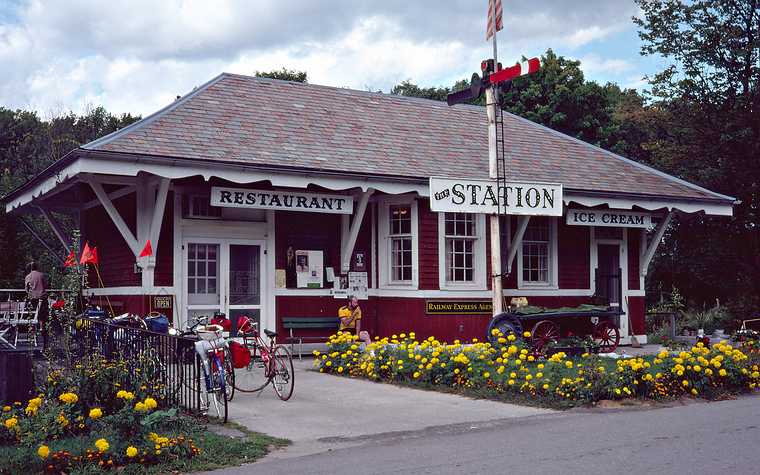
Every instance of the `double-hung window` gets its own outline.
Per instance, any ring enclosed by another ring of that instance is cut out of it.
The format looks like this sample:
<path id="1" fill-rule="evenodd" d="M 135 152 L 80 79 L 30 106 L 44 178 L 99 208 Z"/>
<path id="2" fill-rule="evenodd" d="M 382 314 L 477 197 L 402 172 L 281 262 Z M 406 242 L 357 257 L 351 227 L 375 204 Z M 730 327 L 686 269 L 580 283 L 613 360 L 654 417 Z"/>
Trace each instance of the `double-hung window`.
<path id="1" fill-rule="evenodd" d="M 380 286 L 399 286 L 417 288 L 417 203 L 409 198 L 394 197 L 385 202 L 380 202 L 379 225 L 379 232 L 382 241 L 386 242 L 379 247 L 380 271 Z"/>
<path id="2" fill-rule="evenodd" d="M 520 262 L 520 282 L 523 286 L 548 287 L 556 286 L 555 254 L 556 250 L 556 232 L 554 220 L 544 217 L 532 217 L 525 231 L 519 256 Z"/>
<path id="3" fill-rule="evenodd" d="M 389 233 L 391 266 L 390 279 L 391 283 L 411 283 L 413 271 L 412 246 L 412 216 L 411 206 L 407 205 L 392 205 L 389 210 L 390 229 Z"/>
<path id="4" fill-rule="evenodd" d="M 484 219 L 482 215 L 466 213 L 440 213 L 439 218 L 439 280 L 440 288 L 454 288 L 461 287 L 485 289 L 485 260 Z"/>

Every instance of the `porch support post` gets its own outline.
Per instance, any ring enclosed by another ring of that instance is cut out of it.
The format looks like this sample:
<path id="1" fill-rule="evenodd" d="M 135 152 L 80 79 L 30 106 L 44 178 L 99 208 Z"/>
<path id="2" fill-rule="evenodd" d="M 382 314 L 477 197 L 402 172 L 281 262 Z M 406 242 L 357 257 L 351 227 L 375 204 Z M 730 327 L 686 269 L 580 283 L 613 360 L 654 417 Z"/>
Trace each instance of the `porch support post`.
<path id="1" fill-rule="evenodd" d="M 136 255 L 140 253 L 143 247 L 150 239 L 154 254 L 140 259 L 142 271 L 142 286 L 146 292 L 155 287 L 155 269 L 156 261 L 155 254 L 159 245 L 160 231 L 164 216 L 170 180 L 162 177 L 158 182 L 157 190 L 150 181 L 141 183 L 137 185 L 138 201 L 138 224 L 138 245 L 140 249 Z"/>
<path id="2" fill-rule="evenodd" d="M 130 230 L 108 196 L 105 192 L 101 184 L 92 176 L 87 176 L 84 180 L 89 184 L 98 199 L 127 244 L 136 257 L 140 252 L 139 245 L 135 237 Z"/>
<path id="3" fill-rule="evenodd" d="M 348 225 L 349 219 L 349 215 L 343 215 L 342 220 L 341 272 L 346 274 L 350 269 L 350 260 L 363 220 L 370 196 L 374 193 L 374 189 L 370 188 L 367 191 L 362 193 L 357 207 L 355 210 L 353 220 L 350 227 Z"/>
<path id="4" fill-rule="evenodd" d="M 65 236 L 63 231 L 54 217 L 50 214 L 48 210 L 41 206 L 37 207 L 45 219 L 64 248 L 67 255 L 70 253 L 70 249 L 69 240 Z"/>
<path id="5" fill-rule="evenodd" d="M 659 224 L 655 230 L 653 238 L 640 257 L 640 272 L 642 276 L 646 276 L 648 271 L 648 267 L 661 241 L 665 231 L 671 222 L 674 212 L 670 211 Z"/>
<path id="6" fill-rule="evenodd" d="M 518 250 L 522 243 L 524 235 L 530 220 L 530 216 L 526 215 L 527 216 L 520 216 L 518 220 L 518 224 L 514 238 L 511 243 L 507 260 L 507 273 L 511 273 L 512 269 L 512 263 L 516 255 Z"/>

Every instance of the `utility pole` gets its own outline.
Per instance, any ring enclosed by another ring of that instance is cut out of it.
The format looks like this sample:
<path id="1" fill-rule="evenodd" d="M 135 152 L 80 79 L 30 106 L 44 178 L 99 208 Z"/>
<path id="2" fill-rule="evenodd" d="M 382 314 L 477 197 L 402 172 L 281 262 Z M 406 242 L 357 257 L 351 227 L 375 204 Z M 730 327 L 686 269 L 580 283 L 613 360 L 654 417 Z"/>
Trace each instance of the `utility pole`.
<path id="1" fill-rule="evenodd" d="M 493 315 L 497 315 L 503 312 L 503 297 L 501 251 L 500 213 L 489 215 L 490 227 L 491 262 L 492 306 Z M 498 101 L 497 83 L 491 83 L 486 90 L 486 103 L 488 122 L 489 168 L 489 179 L 498 180 L 497 145 L 497 131 L 496 124 Z M 493 64 L 494 71 L 498 70 L 497 47 L 497 22 L 496 1 L 490 2 L 493 34 Z M 500 195 L 497 184 L 497 196 Z"/>

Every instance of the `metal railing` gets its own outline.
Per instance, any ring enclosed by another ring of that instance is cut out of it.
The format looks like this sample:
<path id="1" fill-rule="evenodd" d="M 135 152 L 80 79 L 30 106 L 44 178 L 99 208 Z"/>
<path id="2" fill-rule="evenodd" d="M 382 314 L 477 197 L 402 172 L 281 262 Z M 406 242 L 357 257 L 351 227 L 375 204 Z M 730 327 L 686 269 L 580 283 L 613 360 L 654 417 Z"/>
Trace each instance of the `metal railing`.
<path id="1" fill-rule="evenodd" d="M 194 346 L 196 340 L 185 337 L 153 332 L 142 328 L 118 324 L 106 320 L 83 318 L 76 321 L 71 330 L 71 352 L 74 360 L 93 355 L 99 355 L 108 360 L 125 364 L 125 381 L 118 382 L 124 387 L 133 386 L 139 381 L 147 385 L 166 406 L 179 408 L 195 413 L 201 412 L 201 400 L 202 374 L 201 363 Z"/>

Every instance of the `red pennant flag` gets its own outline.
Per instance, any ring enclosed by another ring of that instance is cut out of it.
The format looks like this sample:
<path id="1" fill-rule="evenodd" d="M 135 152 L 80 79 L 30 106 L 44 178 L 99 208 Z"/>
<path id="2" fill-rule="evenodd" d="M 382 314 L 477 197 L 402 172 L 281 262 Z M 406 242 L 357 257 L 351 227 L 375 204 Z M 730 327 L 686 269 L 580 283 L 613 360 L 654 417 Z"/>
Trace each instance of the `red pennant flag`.
<path id="1" fill-rule="evenodd" d="M 148 240 L 145 246 L 141 252 L 138 257 L 142 257 L 151 256 L 153 255 L 153 252 L 150 239 Z"/>
<path id="2" fill-rule="evenodd" d="M 90 247 L 88 242 L 86 242 L 81 256 L 80 259 L 80 264 L 83 265 L 87 264 L 92 258 L 92 251 Z"/>
<path id="3" fill-rule="evenodd" d="M 72 249 L 66 259 L 64 263 L 64 267 L 75 267 L 76 265 L 76 257 L 73 249 Z"/>
<path id="4" fill-rule="evenodd" d="M 98 256 L 97 249 L 96 247 L 92 247 L 91 250 L 91 257 L 89 261 L 87 262 L 95 265 L 99 265 L 99 260 Z"/>

